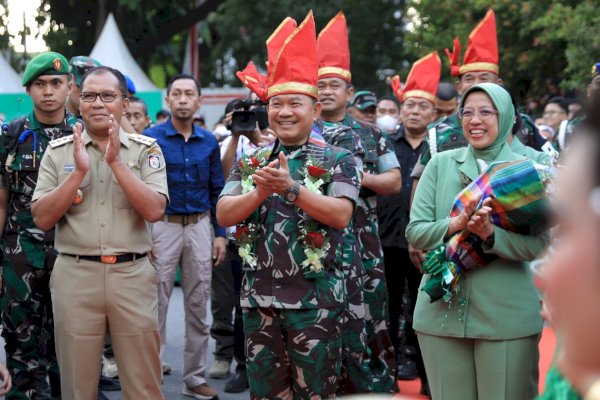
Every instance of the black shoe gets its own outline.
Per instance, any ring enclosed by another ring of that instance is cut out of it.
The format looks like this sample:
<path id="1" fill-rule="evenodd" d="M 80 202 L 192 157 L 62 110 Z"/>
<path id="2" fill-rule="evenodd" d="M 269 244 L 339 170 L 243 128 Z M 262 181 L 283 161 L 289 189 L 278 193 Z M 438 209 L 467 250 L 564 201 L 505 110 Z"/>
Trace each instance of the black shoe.
<path id="1" fill-rule="evenodd" d="M 247 379 L 246 368 L 242 369 L 237 369 L 234 376 L 226 384 L 224 390 L 227 393 L 240 393 L 244 391 L 249 388 L 248 377 Z"/>
<path id="2" fill-rule="evenodd" d="M 104 395 L 101 391 L 98 391 L 98 396 L 97 400 L 110 400 L 109 398 Z"/>
<path id="3" fill-rule="evenodd" d="M 431 399 L 431 395 L 429 386 L 428 382 L 424 382 L 421 387 L 420 394 L 427 396 L 430 400 Z"/>
<path id="4" fill-rule="evenodd" d="M 405 361 L 397 366 L 397 380 L 415 380 L 418 375 L 416 366 L 415 362 L 409 359 L 405 359 Z"/>
<path id="5" fill-rule="evenodd" d="M 108 378 L 104 376 L 101 376 L 99 382 L 98 387 L 99 391 L 120 391 L 121 389 L 120 381 L 118 379 Z"/>

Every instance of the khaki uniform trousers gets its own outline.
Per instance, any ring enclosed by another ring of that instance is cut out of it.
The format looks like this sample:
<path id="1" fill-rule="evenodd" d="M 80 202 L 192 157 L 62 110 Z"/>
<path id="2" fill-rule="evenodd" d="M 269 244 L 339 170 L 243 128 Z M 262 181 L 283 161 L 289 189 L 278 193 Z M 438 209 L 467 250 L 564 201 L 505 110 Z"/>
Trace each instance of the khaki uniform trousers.
<path id="1" fill-rule="evenodd" d="M 102 353 L 107 326 L 110 330 L 115 356 L 117 361 L 124 400 L 154 399 L 163 400 L 161 386 L 162 377 L 159 353 L 159 342 L 157 315 L 156 273 L 147 256 L 132 262 L 107 264 L 61 255 L 57 258 L 50 280 L 50 285 L 55 321 L 56 350 L 61 374 L 62 400 L 96 400 L 102 360 Z"/>
<path id="2" fill-rule="evenodd" d="M 153 246 L 156 254 L 154 262 L 157 268 L 158 280 L 159 324 L 161 345 L 159 350 L 162 359 L 166 348 L 167 334 L 166 330 L 169 300 L 173 289 L 177 264 L 181 266 L 181 286 L 183 291 L 185 320 L 185 337 L 183 359 L 183 382 L 189 389 L 206 382 L 204 377 L 207 365 L 209 330 L 210 326 L 207 313 L 207 308 L 210 297 L 212 266 L 212 244 L 213 230 L 209 214 L 209 213 L 195 223 L 186 225 L 171 222 L 161 221 L 154 223 L 152 227 Z"/>
<path id="3" fill-rule="evenodd" d="M 434 336 L 418 332 L 417 334 L 424 362 L 433 400 L 527 400 L 535 398 L 538 393 L 532 393 L 531 376 L 533 369 L 533 363 L 538 363 L 538 335 L 509 340 L 493 340 Z"/>

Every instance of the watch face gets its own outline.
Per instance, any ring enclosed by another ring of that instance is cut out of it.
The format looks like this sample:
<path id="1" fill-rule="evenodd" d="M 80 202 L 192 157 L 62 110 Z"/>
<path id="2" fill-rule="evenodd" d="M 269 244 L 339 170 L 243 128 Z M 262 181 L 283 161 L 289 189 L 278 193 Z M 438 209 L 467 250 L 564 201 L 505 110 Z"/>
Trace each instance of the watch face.
<path id="1" fill-rule="evenodd" d="M 290 203 L 294 202 L 297 198 L 297 193 L 291 191 L 287 193 L 286 192 L 285 197 L 286 201 L 290 202 Z"/>

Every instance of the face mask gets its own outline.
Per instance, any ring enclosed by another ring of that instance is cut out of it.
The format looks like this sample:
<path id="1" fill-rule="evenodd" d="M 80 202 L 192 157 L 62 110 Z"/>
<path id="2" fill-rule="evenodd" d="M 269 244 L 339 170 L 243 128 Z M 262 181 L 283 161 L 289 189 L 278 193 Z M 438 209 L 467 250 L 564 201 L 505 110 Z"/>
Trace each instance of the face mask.
<path id="1" fill-rule="evenodd" d="M 395 129 L 397 125 L 397 118 L 395 118 L 389 115 L 383 115 L 385 116 L 378 117 L 376 121 L 377 126 L 382 130 L 388 132 L 393 132 Z"/>

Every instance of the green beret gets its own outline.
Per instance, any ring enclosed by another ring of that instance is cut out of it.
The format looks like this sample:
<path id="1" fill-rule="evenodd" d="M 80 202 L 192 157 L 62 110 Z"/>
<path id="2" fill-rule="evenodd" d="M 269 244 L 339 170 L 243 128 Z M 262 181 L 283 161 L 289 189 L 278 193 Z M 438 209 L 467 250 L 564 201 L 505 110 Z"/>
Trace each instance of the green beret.
<path id="1" fill-rule="evenodd" d="M 69 73 L 69 67 L 67 59 L 61 54 L 54 52 L 44 52 L 33 58 L 27 65 L 22 78 L 22 85 L 26 86 L 38 77 L 42 75 L 64 75 Z"/>
<path id="2" fill-rule="evenodd" d="M 95 67 L 101 66 L 100 62 L 90 57 L 84 56 L 75 56 L 70 59 L 69 63 L 70 69 L 70 73 L 74 75 L 75 83 L 79 86 L 82 78 L 86 72 Z"/>

